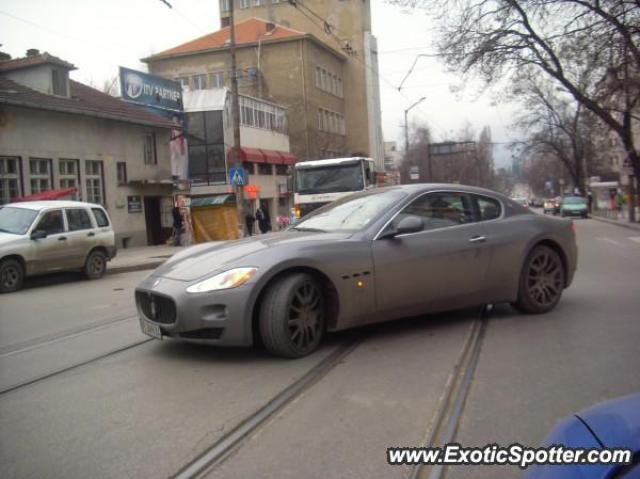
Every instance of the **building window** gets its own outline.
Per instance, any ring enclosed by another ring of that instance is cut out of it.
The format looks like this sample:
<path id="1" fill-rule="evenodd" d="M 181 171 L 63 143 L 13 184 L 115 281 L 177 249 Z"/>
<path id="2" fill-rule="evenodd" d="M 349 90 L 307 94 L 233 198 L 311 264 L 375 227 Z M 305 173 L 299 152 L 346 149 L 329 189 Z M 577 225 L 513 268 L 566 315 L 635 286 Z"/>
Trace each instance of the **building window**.
<path id="1" fill-rule="evenodd" d="M 52 71 L 52 90 L 54 95 L 67 96 L 64 74 L 60 70 L 54 69 Z"/>
<path id="2" fill-rule="evenodd" d="M 179 78 L 175 78 L 175 81 L 180 83 L 180 84 L 183 88 L 186 87 L 188 88 L 189 86 L 189 78 L 187 77 L 177 77 Z"/>
<path id="3" fill-rule="evenodd" d="M 118 162 L 117 165 L 117 179 L 118 185 L 126 185 L 127 183 L 127 173 L 126 162 Z"/>
<path id="4" fill-rule="evenodd" d="M 211 88 L 223 88 L 224 86 L 224 73 L 222 72 L 214 72 L 209 75 L 210 83 Z"/>
<path id="5" fill-rule="evenodd" d="M 155 133 L 146 133 L 144 139 L 144 164 L 157 164 L 156 139 Z"/>
<path id="6" fill-rule="evenodd" d="M 59 159 L 59 178 L 60 188 L 64 189 L 69 188 L 75 188 L 76 192 L 73 194 L 72 199 L 77 201 L 81 201 L 80 182 L 80 177 L 79 160 L 75 159 Z"/>
<path id="7" fill-rule="evenodd" d="M 333 112 L 320 108 L 318 111 L 318 129 L 325 132 L 344 135 L 346 132 L 344 117 L 337 113 Z"/>
<path id="8" fill-rule="evenodd" d="M 240 96 L 239 99 L 241 118 L 240 119 L 242 126 L 261 128 L 286 133 L 287 127 L 286 110 L 282 108 L 272 104 L 256 100 L 248 97 Z"/>
<path id="9" fill-rule="evenodd" d="M 185 114 L 188 150 L 189 150 L 189 176 L 193 183 L 202 185 L 226 183 L 227 178 L 223 129 L 223 111 L 207 111 L 205 112 L 194 112 Z"/>
<path id="10" fill-rule="evenodd" d="M 268 163 L 258 163 L 258 174 L 261 175 L 272 175 L 272 165 Z"/>
<path id="11" fill-rule="evenodd" d="M 206 75 L 202 74 L 198 75 L 194 75 L 193 78 L 193 86 L 194 90 L 197 90 L 206 89 Z"/>
<path id="12" fill-rule="evenodd" d="M 254 6 L 260 6 L 265 4 L 266 3 L 265 0 L 254 0 Z"/>
<path id="13" fill-rule="evenodd" d="M 220 3 L 220 8 L 222 12 L 229 12 L 230 10 L 230 0 L 221 0 Z"/>
<path id="14" fill-rule="evenodd" d="M 247 174 L 252 175 L 250 174 L 255 174 L 255 163 L 245 162 L 243 164 L 243 168 L 245 169 Z"/>
<path id="15" fill-rule="evenodd" d="M 288 165 L 282 164 L 276 164 L 275 169 L 276 169 L 275 174 L 277 175 L 286 176 L 288 173 Z"/>
<path id="16" fill-rule="evenodd" d="M 240 0 L 240 7 L 241 9 L 250 8 L 251 6 L 251 0 Z"/>
<path id="17" fill-rule="evenodd" d="M 338 75 L 328 71 L 320 66 L 316 66 L 315 79 L 316 87 L 324 91 L 339 97 L 343 98 L 343 93 L 342 78 Z"/>
<path id="18" fill-rule="evenodd" d="M 0 205 L 8 203 L 12 201 L 16 198 L 22 195 L 21 190 L 21 176 L 20 159 L 15 157 L 0 157 Z"/>
<path id="19" fill-rule="evenodd" d="M 87 196 L 87 201 L 91 203 L 104 204 L 103 172 L 103 168 L 102 161 L 87 160 L 85 163 L 85 172 Z"/>
<path id="20" fill-rule="evenodd" d="M 33 194 L 49 190 L 51 189 L 52 182 L 51 159 L 32 159 L 30 161 L 30 176 L 31 194 Z"/>

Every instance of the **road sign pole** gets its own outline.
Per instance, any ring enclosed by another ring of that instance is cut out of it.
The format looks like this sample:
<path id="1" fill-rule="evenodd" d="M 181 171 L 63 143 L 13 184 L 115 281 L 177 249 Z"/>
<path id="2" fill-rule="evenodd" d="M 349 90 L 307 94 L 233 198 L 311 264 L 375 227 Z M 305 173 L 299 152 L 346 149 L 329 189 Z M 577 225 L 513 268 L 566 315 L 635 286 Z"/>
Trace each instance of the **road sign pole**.
<path id="1" fill-rule="evenodd" d="M 234 1 L 229 1 L 229 11 L 230 41 L 229 48 L 231 59 L 231 78 L 232 112 L 233 134 L 234 140 L 232 150 L 232 163 L 238 172 L 241 167 L 242 169 L 239 107 L 236 55 L 235 23 L 234 16 Z M 238 220 L 238 229 L 243 237 L 246 233 L 245 228 L 244 193 L 242 185 L 234 185 Z"/>

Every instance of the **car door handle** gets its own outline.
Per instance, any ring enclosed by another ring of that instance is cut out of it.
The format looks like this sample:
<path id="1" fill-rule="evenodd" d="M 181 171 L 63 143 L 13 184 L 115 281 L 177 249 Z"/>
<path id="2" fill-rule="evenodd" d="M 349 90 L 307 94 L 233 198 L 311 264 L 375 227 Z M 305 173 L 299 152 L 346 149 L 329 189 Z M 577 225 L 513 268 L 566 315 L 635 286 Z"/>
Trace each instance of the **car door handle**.
<path id="1" fill-rule="evenodd" d="M 64 237 L 60 237 L 59 236 L 58 241 L 63 241 L 67 240 L 67 237 L 66 237 L 62 236 Z"/>
<path id="2" fill-rule="evenodd" d="M 91 237 L 95 236 L 95 233 L 94 232 L 90 232 L 86 235 L 89 237 Z"/>
<path id="3" fill-rule="evenodd" d="M 471 237 L 469 240 L 470 243 L 478 243 L 487 241 L 485 236 L 473 236 L 475 237 Z"/>

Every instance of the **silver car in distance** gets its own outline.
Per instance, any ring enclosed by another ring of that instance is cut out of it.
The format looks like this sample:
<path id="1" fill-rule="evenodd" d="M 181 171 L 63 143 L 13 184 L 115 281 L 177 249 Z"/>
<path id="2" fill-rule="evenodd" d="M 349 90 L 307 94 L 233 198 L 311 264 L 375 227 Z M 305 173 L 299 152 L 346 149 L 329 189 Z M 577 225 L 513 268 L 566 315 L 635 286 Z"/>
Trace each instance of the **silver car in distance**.
<path id="1" fill-rule="evenodd" d="M 285 357 L 300 357 L 315 351 L 326 331 L 335 331 L 381 321 L 484 304 L 508 302 L 524 313 L 544 313 L 553 309 L 572 280 L 576 268 L 577 250 L 572 221 L 535 214 L 503 195 L 480 188 L 443 184 L 414 184 L 375 189 L 351 195 L 316 210 L 285 231 L 214 244 L 199 244 L 176 254 L 144 280 L 134 292 L 143 332 L 151 336 L 217 345 L 249 346 L 260 341 L 270 353 Z"/>

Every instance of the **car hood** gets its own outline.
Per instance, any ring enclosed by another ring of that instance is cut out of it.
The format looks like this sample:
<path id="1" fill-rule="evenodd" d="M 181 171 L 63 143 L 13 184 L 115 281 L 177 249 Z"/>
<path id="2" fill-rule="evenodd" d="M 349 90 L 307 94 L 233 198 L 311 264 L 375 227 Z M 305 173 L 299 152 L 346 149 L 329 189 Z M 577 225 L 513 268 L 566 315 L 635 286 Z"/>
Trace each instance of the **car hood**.
<path id="1" fill-rule="evenodd" d="M 287 231 L 229 241 L 205 243 L 190 247 L 173 256 L 159 267 L 152 274 L 156 276 L 160 276 L 181 281 L 190 281 L 235 267 L 250 266 L 256 255 L 269 255 L 269 250 L 275 248 L 294 248 L 305 243 L 335 241 L 349 238 L 352 234 L 338 233 L 294 232 Z"/>

